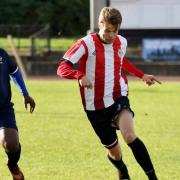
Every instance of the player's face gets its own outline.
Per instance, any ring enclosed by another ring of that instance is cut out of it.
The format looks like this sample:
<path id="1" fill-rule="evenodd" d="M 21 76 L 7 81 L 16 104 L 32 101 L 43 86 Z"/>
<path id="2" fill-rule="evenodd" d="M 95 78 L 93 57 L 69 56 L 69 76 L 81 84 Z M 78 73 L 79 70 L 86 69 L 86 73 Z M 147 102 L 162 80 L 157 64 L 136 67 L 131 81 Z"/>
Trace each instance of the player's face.
<path id="1" fill-rule="evenodd" d="M 115 38 L 118 33 L 118 29 L 120 29 L 116 27 L 111 24 L 110 24 L 107 22 L 100 22 L 99 25 L 99 33 L 101 40 L 105 42 L 106 43 L 110 44 L 113 43 L 113 42 Z"/>

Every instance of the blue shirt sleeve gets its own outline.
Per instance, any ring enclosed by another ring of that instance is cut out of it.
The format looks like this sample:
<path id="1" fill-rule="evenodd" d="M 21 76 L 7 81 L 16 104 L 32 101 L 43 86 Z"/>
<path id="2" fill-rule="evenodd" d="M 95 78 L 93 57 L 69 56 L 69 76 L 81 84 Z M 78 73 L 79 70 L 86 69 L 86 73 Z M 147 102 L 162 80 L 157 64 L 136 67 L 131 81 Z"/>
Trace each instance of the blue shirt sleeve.
<path id="1" fill-rule="evenodd" d="M 18 68 L 17 67 L 16 71 L 11 74 L 10 75 L 11 78 L 15 84 L 19 89 L 23 95 L 24 96 L 28 96 L 28 92 L 26 88 L 25 83 L 21 74 Z"/>

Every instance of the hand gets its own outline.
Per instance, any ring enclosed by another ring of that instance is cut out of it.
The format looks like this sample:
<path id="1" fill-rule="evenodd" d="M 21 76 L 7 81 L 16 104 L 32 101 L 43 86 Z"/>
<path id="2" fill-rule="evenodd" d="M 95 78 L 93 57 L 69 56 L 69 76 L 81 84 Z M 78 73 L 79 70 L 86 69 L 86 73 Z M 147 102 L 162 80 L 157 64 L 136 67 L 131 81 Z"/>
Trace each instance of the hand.
<path id="1" fill-rule="evenodd" d="M 160 84 L 162 84 L 158 79 L 153 76 L 155 75 L 144 74 L 142 78 L 143 82 L 144 80 L 148 86 L 150 86 L 154 84 L 156 82 Z"/>
<path id="2" fill-rule="evenodd" d="M 93 87 L 93 86 L 90 80 L 85 76 L 83 77 L 79 80 L 79 82 L 81 86 L 87 88 L 88 89 L 92 89 Z"/>
<path id="3" fill-rule="evenodd" d="M 28 103 L 30 106 L 30 113 L 32 113 L 34 111 L 36 103 L 35 105 L 35 103 L 34 99 L 28 95 L 29 96 L 24 96 L 24 102 L 26 110 L 27 108 Z"/>

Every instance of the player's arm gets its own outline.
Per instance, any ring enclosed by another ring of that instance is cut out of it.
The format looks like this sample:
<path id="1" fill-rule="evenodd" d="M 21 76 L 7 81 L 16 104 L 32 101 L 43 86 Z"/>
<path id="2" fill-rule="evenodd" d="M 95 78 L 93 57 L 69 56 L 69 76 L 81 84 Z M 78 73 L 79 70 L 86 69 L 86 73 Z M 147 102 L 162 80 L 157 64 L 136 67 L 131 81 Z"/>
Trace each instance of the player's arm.
<path id="1" fill-rule="evenodd" d="M 84 76 L 79 80 L 79 84 L 83 87 L 84 87 L 88 89 L 92 89 L 93 87 L 92 82 L 87 78 L 89 77 Z"/>
<path id="2" fill-rule="evenodd" d="M 64 55 L 59 64 L 57 71 L 57 75 L 63 78 L 72 79 L 78 79 L 78 80 L 82 78 L 85 74 L 79 70 L 77 70 L 73 69 L 73 65 L 77 63 L 78 63 L 82 56 L 84 56 L 86 53 L 84 45 L 85 47 L 83 40 L 79 40 L 74 44 L 72 46 Z"/>
<path id="3" fill-rule="evenodd" d="M 57 75 L 63 78 L 71 79 L 75 79 L 79 80 L 79 82 L 80 86 L 88 88 L 92 88 L 92 84 L 90 80 L 86 77 L 85 73 L 79 70 L 77 70 L 73 69 L 73 65 L 78 62 L 82 58 L 87 58 L 88 52 L 87 53 L 87 48 L 83 40 L 81 40 L 76 43 L 67 51 L 63 57 L 63 58 L 58 67 L 57 71 Z"/>
<path id="4" fill-rule="evenodd" d="M 155 84 L 156 81 L 158 84 L 162 84 L 161 81 L 160 81 L 153 75 L 148 74 L 144 74 L 142 78 L 143 82 L 144 80 L 148 86 L 150 86 L 154 84 Z"/>
<path id="5" fill-rule="evenodd" d="M 33 98 L 30 97 L 26 88 L 24 81 L 20 72 L 15 61 L 13 61 L 5 50 L 1 49 L 0 49 L 7 61 L 9 74 L 11 78 L 15 84 L 20 90 L 24 97 L 24 101 L 25 107 L 27 110 L 27 105 L 30 104 L 30 110 L 31 114 L 33 112 L 35 107 L 35 103 L 33 99 Z"/>
<path id="6" fill-rule="evenodd" d="M 139 69 L 125 57 L 123 59 L 122 69 L 128 72 L 141 79 L 142 79 L 142 78 L 144 74 L 140 69 Z"/>
<path id="7" fill-rule="evenodd" d="M 73 65 L 70 61 L 66 60 L 62 60 L 59 64 L 57 71 L 57 75 L 63 78 L 72 79 L 78 79 L 78 80 L 82 78 L 82 77 L 86 75 L 82 72 L 78 70 L 73 69 Z"/>
<path id="8" fill-rule="evenodd" d="M 125 57 L 123 58 L 123 62 L 122 69 L 123 69 L 128 72 L 132 74 L 146 82 L 146 84 L 150 85 L 149 86 L 155 83 L 156 82 L 160 84 L 162 83 L 154 76 L 155 75 L 145 74 L 132 63 Z"/>
<path id="9" fill-rule="evenodd" d="M 24 97 L 24 102 L 26 110 L 29 103 L 30 107 L 30 113 L 32 113 L 34 111 L 35 107 L 35 103 L 34 99 L 30 96 L 29 95 L 29 94 L 26 88 L 25 83 L 21 74 L 18 68 L 17 66 L 17 68 L 14 72 L 10 74 L 10 76 L 12 79 L 14 83 L 19 89 Z"/>
<path id="10" fill-rule="evenodd" d="M 78 70 L 74 70 L 73 68 L 73 64 L 69 61 L 65 60 L 63 61 L 59 64 L 59 66 L 57 72 L 58 75 L 63 78 L 71 79 L 75 79 L 79 80 L 79 84 L 83 87 L 86 87 L 91 89 L 92 88 L 92 84 L 90 80 L 86 77 L 84 73 Z"/>

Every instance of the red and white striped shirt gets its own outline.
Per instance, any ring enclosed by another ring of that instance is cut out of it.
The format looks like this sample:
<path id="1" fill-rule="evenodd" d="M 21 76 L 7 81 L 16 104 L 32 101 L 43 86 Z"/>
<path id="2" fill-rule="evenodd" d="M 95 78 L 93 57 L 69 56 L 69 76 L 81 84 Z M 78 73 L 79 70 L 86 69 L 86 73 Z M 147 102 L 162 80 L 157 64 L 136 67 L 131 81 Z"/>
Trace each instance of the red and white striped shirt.
<path id="1" fill-rule="evenodd" d="M 85 74 L 93 85 L 93 89 L 88 89 L 80 86 L 80 90 L 83 104 L 86 110 L 97 110 L 102 109 L 108 107 L 114 103 L 120 96 L 128 96 L 128 88 L 126 76 L 121 72 L 122 69 L 127 71 L 135 75 L 140 78 L 143 76 L 143 73 L 132 64 L 124 57 L 126 50 L 127 44 L 127 40 L 123 37 L 118 34 L 112 44 L 104 44 L 99 38 L 97 34 L 90 34 L 81 39 L 76 43 L 67 51 L 63 57 L 66 61 L 61 62 L 58 68 L 57 73 L 59 76 L 71 79 L 81 79 Z M 73 70 L 72 66 L 67 63 L 67 61 L 73 64 L 79 62 L 79 70 Z"/>

